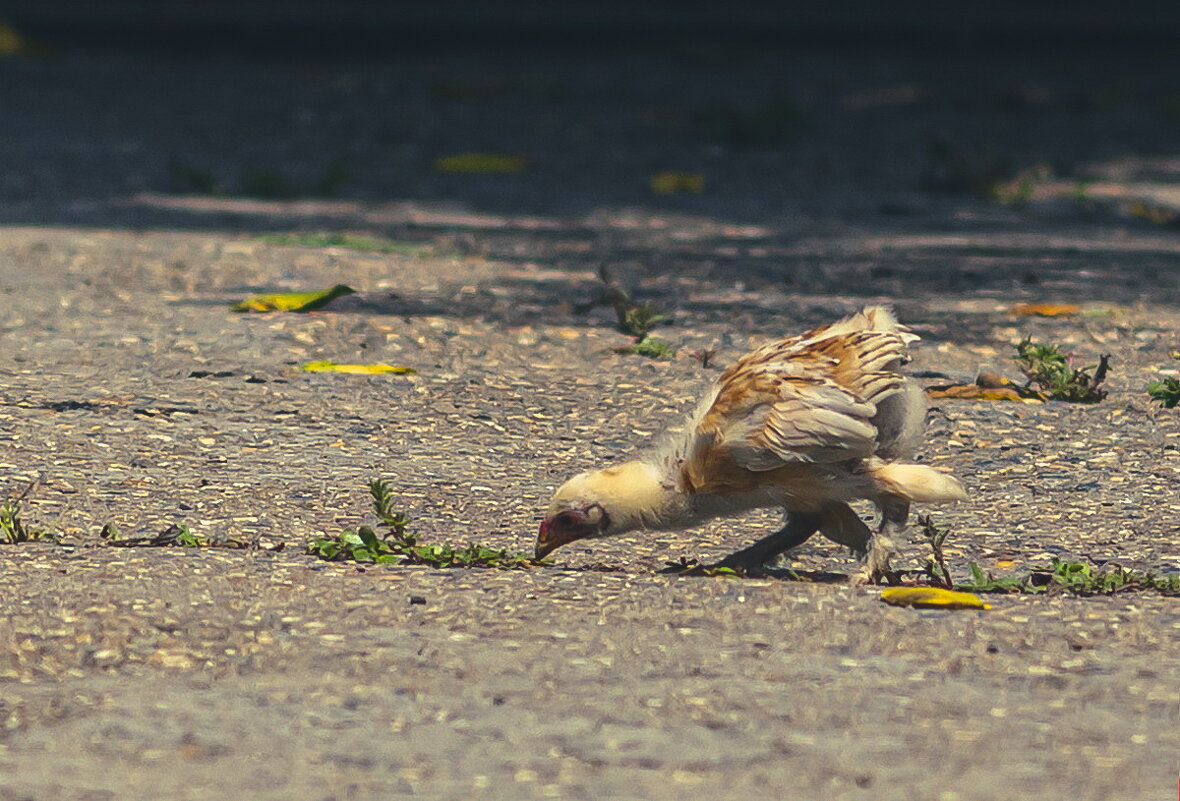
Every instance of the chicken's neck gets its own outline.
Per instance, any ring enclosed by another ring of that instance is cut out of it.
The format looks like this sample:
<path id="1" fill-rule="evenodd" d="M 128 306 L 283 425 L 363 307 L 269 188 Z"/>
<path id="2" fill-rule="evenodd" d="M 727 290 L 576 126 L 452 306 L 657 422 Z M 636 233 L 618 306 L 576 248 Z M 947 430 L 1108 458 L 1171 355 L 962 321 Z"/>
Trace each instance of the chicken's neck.
<path id="1" fill-rule="evenodd" d="M 689 500 L 680 490 L 675 476 L 664 461 L 635 460 L 604 471 L 599 475 L 610 484 L 609 495 L 613 498 L 610 507 L 612 534 L 638 529 L 668 529 L 680 527 L 689 521 Z"/>

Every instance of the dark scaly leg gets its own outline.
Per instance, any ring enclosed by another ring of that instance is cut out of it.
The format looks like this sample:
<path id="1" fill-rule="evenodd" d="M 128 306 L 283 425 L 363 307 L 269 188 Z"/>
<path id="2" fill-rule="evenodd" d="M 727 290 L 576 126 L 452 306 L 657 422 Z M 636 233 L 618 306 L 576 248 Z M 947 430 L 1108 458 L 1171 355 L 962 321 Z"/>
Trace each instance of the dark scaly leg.
<path id="1" fill-rule="evenodd" d="M 778 555 L 802 544 L 818 531 L 822 520 L 821 514 L 815 513 L 792 512 L 787 512 L 787 521 L 783 528 L 728 556 L 708 567 L 716 568 L 721 567 L 735 569 L 748 575 L 759 573 L 764 565 Z"/>

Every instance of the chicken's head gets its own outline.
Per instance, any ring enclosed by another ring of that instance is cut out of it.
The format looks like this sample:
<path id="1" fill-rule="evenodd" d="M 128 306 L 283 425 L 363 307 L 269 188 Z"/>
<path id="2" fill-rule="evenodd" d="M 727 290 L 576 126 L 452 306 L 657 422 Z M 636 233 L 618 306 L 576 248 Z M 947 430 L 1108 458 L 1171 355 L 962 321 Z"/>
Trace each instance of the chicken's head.
<path id="1" fill-rule="evenodd" d="M 572 478 L 558 489 L 541 524 L 536 544 L 536 558 L 540 559 L 562 545 L 582 539 L 611 536 L 644 527 L 653 519 L 653 511 L 659 507 L 664 491 L 655 468 L 642 462 L 637 461 L 580 474 Z"/>
<path id="2" fill-rule="evenodd" d="M 612 521 L 604 503 L 594 473 L 583 473 L 569 480 L 555 493 L 546 517 L 542 520 L 536 544 L 536 558 L 540 559 L 560 546 L 581 539 L 604 536 Z"/>
<path id="3" fill-rule="evenodd" d="M 535 550 L 536 559 L 541 559 L 560 546 L 580 539 L 604 536 L 610 520 L 609 516 L 600 504 L 594 503 L 582 509 L 564 509 L 548 516 L 541 523 Z"/>

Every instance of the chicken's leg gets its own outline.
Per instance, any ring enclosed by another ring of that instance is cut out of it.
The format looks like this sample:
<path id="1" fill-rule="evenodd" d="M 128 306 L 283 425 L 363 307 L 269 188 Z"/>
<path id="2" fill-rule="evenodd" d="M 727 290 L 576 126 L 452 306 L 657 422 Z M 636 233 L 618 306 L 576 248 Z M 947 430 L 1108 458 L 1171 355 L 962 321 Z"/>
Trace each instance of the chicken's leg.
<path id="1" fill-rule="evenodd" d="M 887 495 L 877 500 L 881 510 L 881 524 L 869 541 L 865 567 L 857 579 L 857 583 L 879 583 L 883 577 L 895 581 L 889 563 L 891 555 L 896 551 L 893 538 L 900 535 L 906 529 L 910 506 L 909 501 L 899 496 Z"/>
<path id="2" fill-rule="evenodd" d="M 724 567 L 738 570 L 748 575 L 758 573 L 765 564 L 778 555 L 802 544 L 819 530 L 823 517 L 817 513 L 793 512 L 787 512 L 787 521 L 782 529 L 759 540 L 753 544 L 726 557 L 710 567 Z"/>

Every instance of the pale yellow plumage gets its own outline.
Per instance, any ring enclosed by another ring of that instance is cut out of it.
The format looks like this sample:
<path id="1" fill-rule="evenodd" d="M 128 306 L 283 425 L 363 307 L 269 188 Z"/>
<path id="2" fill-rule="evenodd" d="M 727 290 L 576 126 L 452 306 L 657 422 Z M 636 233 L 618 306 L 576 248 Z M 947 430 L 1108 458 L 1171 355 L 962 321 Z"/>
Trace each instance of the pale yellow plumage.
<path id="1" fill-rule="evenodd" d="M 782 506 L 789 514 L 788 527 L 743 552 L 746 561 L 768 557 L 805 539 L 816 530 L 869 556 L 868 571 L 874 579 L 887 569 L 891 536 L 904 526 L 910 501 L 934 502 L 964 499 L 964 491 L 956 479 L 920 465 L 894 462 L 911 454 L 921 434 L 925 403 L 921 390 L 901 373 L 908 343 L 917 339 L 883 307 L 867 307 L 855 315 L 798 336 L 772 342 L 745 355 L 722 374 L 678 440 L 639 460 L 573 477 L 556 492 L 536 548 L 542 554 L 575 539 L 615 535 L 637 529 L 688 528 L 710 517 L 759 507 Z M 872 500 L 882 509 L 882 526 L 873 534 L 846 504 L 860 498 Z"/>

